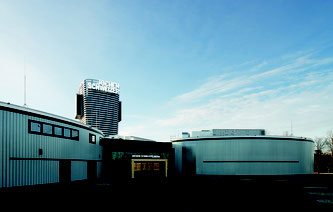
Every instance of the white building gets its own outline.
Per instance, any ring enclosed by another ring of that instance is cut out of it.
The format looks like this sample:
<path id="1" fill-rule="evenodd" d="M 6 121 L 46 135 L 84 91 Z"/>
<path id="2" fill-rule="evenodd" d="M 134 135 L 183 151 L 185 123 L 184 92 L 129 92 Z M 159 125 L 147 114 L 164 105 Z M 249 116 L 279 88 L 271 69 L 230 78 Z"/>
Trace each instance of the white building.
<path id="1" fill-rule="evenodd" d="M 144 141 L 155 142 L 157 141 L 145 138 L 135 136 L 127 135 L 111 135 L 113 136 L 109 136 L 105 138 L 114 139 L 130 140 L 140 141 Z"/>
<path id="2" fill-rule="evenodd" d="M 191 137 L 195 138 L 198 137 L 217 136 L 260 136 L 265 135 L 265 130 L 263 129 L 212 129 L 210 130 L 192 131 L 192 133 Z"/>

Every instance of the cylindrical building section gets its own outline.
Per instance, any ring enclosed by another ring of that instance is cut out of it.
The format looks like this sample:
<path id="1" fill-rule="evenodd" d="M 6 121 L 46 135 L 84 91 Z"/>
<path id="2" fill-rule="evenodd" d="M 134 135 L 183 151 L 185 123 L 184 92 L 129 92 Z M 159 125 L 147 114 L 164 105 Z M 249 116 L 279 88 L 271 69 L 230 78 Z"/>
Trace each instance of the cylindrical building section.
<path id="1" fill-rule="evenodd" d="M 312 174 L 314 161 L 313 154 L 314 149 L 312 140 L 307 138 L 295 137 L 261 136 L 233 136 L 227 137 L 223 136 L 217 137 L 212 137 L 190 138 L 173 141 L 173 146 L 175 150 L 175 166 L 177 174 L 188 175 L 278 175 Z"/>

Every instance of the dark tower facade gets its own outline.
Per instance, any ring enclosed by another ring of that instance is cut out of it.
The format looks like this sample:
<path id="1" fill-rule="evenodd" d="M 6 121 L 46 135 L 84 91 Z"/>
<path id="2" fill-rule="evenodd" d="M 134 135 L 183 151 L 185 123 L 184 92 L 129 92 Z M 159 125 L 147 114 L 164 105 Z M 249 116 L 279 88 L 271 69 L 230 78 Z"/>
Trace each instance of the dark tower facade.
<path id="1" fill-rule="evenodd" d="M 105 136 L 114 135 L 118 134 L 118 124 L 121 120 L 121 103 L 119 99 L 120 88 L 118 83 L 101 80 L 90 79 L 86 79 L 81 83 L 76 99 L 76 116 L 75 118 L 80 120 L 81 122 L 96 128 L 102 131 Z"/>

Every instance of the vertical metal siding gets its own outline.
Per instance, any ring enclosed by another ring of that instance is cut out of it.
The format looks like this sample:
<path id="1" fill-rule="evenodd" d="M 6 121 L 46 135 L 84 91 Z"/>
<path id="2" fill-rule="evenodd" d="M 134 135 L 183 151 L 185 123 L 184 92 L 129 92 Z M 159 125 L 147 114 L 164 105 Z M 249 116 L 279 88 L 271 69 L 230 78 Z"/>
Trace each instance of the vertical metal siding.
<path id="1" fill-rule="evenodd" d="M 172 145 L 175 151 L 175 164 L 176 172 L 178 173 L 182 173 L 182 144 L 180 143 L 173 143 Z"/>
<path id="2" fill-rule="evenodd" d="M 291 140 L 263 139 L 248 138 L 250 139 L 232 139 L 210 140 L 202 140 L 178 142 L 174 142 L 176 167 L 178 173 L 185 172 L 182 166 L 184 158 L 181 154 L 183 148 L 189 149 L 194 157 L 192 163 L 196 164 L 196 174 L 203 175 L 277 175 L 300 174 L 313 174 L 313 143 L 308 141 Z"/>
<path id="3" fill-rule="evenodd" d="M 59 182 L 59 163 L 58 159 L 66 159 L 83 160 L 81 161 L 72 163 L 72 180 L 79 180 L 87 179 L 87 164 L 84 160 L 99 160 L 102 153 L 102 147 L 98 144 L 100 136 L 96 132 L 97 144 L 89 144 L 89 130 L 58 122 L 17 113 L 0 110 L 0 188 L 5 187 L 20 186 L 42 184 Z M 62 126 L 74 129 L 79 130 L 79 141 L 42 135 L 28 134 L 28 119 Z M 10 157 L 19 158 L 24 158 L 21 160 L 10 160 Z M 38 150 L 43 148 L 43 155 L 39 155 Z M 45 160 L 36 160 L 38 157 Z M 28 160 L 32 158 L 35 160 Z"/>
<path id="4" fill-rule="evenodd" d="M 87 163 L 82 161 L 72 161 L 71 164 L 72 170 L 71 179 L 72 181 L 83 180 L 87 179 Z"/>
<path id="5" fill-rule="evenodd" d="M 3 127 L 4 122 L 3 117 L 3 112 L 4 111 L 0 110 L 0 188 L 3 187 L 3 160 L 4 162 L 3 158 L 4 156 L 3 146 L 4 126 Z"/>

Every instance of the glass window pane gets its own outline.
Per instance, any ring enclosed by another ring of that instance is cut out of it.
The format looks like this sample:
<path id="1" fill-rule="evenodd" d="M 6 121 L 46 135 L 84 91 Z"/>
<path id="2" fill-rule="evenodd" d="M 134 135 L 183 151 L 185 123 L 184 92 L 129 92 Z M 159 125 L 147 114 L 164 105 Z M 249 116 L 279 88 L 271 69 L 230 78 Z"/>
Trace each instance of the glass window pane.
<path id="1" fill-rule="evenodd" d="M 154 163 L 150 162 L 148 164 L 148 170 L 151 171 L 153 170 L 153 165 L 152 164 Z"/>
<path id="2" fill-rule="evenodd" d="M 77 130 L 72 130 L 72 138 L 78 138 L 79 136 L 79 131 Z"/>
<path id="3" fill-rule="evenodd" d="M 71 137 L 70 129 L 68 129 L 64 128 L 64 137 Z"/>
<path id="4" fill-rule="evenodd" d="M 95 144 L 96 142 L 96 135 L 90 134 L 89 135 L 89 142 Z"/>
<path id="5" fill-rule="evenodd" d="M 134 171 L 140 171 L 138 165 L 139 164 L 135 162 L 134 165 Z"/>
<path id="6" fill-rule="evenodd" d="M 34 122 L 30 122 L 30 130 L 33 132 L 41 132 L 41 124 L 39 123 Z"/>
<path id="7" fill-rule="evenodd" d="M 147 163 L 142 163 L 142 170 L 144 171 L 148 170 Z"/>
<path id="8" fill-rule="evenodd" d="M 60 127 L 54 127 L 54 134 L 60 136 L 62 136 L 62 128 Z"/>
<path id="9" fill-rule="evenodd" d="M 135 170 L 136 171 L 141 171 L 141 163 L 137 162 L 135 162 L 135 167 L 136 165 Z"/>
<path id="10" fill-rule="evenodd" d="M 159 166 L 160 168 L 159 164 L 160 165 L 157 161 L 157 163 L 154 163 L 154 169 L 155 171 L 159 171 Z"/>
<path id="11" fill-rule="evenodd" d="M 43 133 L 46 134 L 51 135 L 52 133 L 52 125 L 47 124 L 43 124 Z"/>

